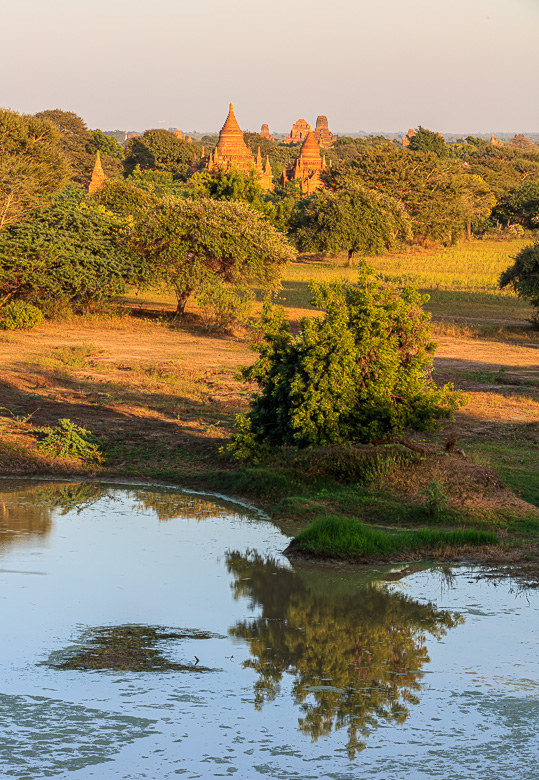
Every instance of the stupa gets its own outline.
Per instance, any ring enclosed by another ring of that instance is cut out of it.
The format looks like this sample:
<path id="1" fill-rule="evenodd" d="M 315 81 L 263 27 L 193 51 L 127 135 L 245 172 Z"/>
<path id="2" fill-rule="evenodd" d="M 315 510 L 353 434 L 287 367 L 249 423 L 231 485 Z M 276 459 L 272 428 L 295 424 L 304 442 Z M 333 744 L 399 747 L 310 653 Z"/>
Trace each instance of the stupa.
<path id="1" fill-rule="evenodd" d="M 88 192 L 91 194 L 101 188 L 106 180 L 106 176 L 104 172 L 101 164 L 100 155 L 99 149 L 96 154 L 96 158 L 92 174 L 91 179 L 88 186 Z"/>
<path id="2" fill-rule="evenodd" d="M 318 189 L 323 187 L 320 177 L 321 171 L 326 169 L 325 155 L 322 159 L 312 128 L 308 133 L 301 148 L 299 156 L 296 160 L 294 166 L 287 171 L 283 171 L 282 182 L 283 186 L 288 181 L 295 180 L 299 181 L 302 195 L 310 195 Z"/>
<path id="3" fill-rule="evenodd" d="M 220 132 L 217 145 L 207 160 L 206 166 L 209 170 L 220 169 L 226 170 L 233 168 L 247 174 L 253 169 L 257 171 L 261 187 L 266 190 L 273 190 L 273 179 L 268 157 L 265 165 L 263 165 L 259 149 L 256 162 L 251 151 L 245 143 L 241 129 L 235 117 L 232 103 L 230 103 L 228 116 Z"/>

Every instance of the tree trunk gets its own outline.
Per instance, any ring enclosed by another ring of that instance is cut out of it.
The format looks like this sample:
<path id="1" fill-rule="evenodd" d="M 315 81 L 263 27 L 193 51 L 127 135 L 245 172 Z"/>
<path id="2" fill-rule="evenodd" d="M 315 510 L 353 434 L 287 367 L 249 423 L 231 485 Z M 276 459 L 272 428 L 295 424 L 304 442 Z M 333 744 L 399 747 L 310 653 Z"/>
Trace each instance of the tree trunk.
<path id="1" fill-rule="evenodd" d="M 471 242 L 472 237 L 471 222 L 471 218 L 469 218 L 467 222 L 466 228 L 466 232 L 467 240 Z"/>
<path id="2" fill-rule="evenodd" d="M 352 259 L 354 252 L 354 251 L 349 249 L 348 252 L 347 262 L 346 267 L 352 267 Z"/>
<path id="3" fill-rule="evenodd" d="M 182 290 L 176 289 L 177 307 L 175 316 L 181 318 L 184 316 L 184 312 L 187 301 L 192 291 L 191 289 L 187 290 Z"/>

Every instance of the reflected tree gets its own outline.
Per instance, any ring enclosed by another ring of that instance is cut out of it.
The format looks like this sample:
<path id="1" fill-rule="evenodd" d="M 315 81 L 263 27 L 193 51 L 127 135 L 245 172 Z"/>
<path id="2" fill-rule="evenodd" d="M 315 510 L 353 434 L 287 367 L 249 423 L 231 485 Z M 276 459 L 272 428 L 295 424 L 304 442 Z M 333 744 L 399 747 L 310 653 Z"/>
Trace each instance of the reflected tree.
<path id="1" fill-rule="evenodd" d="M 254 551 L 245 555 L 231 551 L 227 556 L 227 567 L 234 576 L 233 588 L 235 598 L 248 598 L 253 608 L 262 607 L 262 616 L 250 621 L 240 621 L 229 630 L 231 635 L 247 641 L 252 657 L 244 664 L 259 675 L 255 684 L 255 705 L 257 710 L 277 696 L 284 673 L 293 675 L 292 695 L 301 712 L 298 722 L 300 732 L 315 740 L 341 728 L 347 731 L 347 751 L 352 760 L 365 745 L 368 735 L 381 722 L 403 723 L 408 716 L 410 705 L 418 703 L 423 667 L 429 660 L 426 643 L 427 633 L 439 640 L 448 630 L 463 622 L 463 617 L 436 609 L 432 604 L 420 603 L 380 582 L 362 585 L 326 571 L 297 571 L 282 568 L 275 560 L 263 558 Z"/>

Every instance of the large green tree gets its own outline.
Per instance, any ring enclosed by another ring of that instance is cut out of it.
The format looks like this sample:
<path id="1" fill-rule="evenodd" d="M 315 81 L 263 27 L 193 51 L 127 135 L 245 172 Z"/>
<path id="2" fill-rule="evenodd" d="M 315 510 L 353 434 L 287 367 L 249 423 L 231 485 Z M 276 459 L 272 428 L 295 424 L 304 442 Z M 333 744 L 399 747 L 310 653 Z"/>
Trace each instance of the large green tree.
<path id="1" fill-rule="evenodd" d="M 204 287 L 218 288 L 223 285 L 243 286 L 252 281 L 268 289 L 276 288 L 283 265 L 294 258 L 293 250 L 285 238 L 261 215 L 243 203 L 205 199 L 196 201 L 168 199 L 160 204 L 138 223 L 132 234 L 131 244 L 146 260 L 150 269 L 148 283 L 162 283 L 175 292 L 177 300 L 177 312 L 181 317 L 190 294 Z"/>
<path id="2" fill-rule="evenodd" d="M 140 261 L 136 267 L 132 254 L 117 240 L 128 227 L 126 221 L 115 216 L 86 196 L 80 188 L 72 183 L 55 196 L 50 206 L 32 215 L 31 219 L 12 226 L 0 233 L 0 305 L 12 299 L 23 299 L 40 304 L 63 301 L 82 305 L 102 301 L 124 291 L 126 282 L 136 281 L 140 273 Z"/>
<path id="3" fill-rule="evenodd" d="M 48 120 L 59 130 L 58 147 L 71 166 L 71 179 L 78 184 L 85 186 L 89 183 L 95 161 L 96 151 L 100 147 L 102 131 L 90 131 L 82 118 L 73 112 L 59 109 L 40 111 L 35 117 Z M 105 173 L 109 177 L 121 175 L 122 170 L 121 162 L 115 147 L 113 155 L 109 145 L 105 140 L 101 162 Z"/>
<path id="4" fill-rule="evenodd" d="M 442 158 L 448 155 L 447 147 L 445 141 L 440 133 L 419 126 L 415 131 L 415 134 L 410 138 L 409 149 L 413 151 L 427 152 L 431 152 Z"/>
<path id="5" fill-rule="evenodd" d="M 50 123 L 32 116 L 20 115 L 12 111 L 0 109 L 0 231 L 25 218 L 31 211 L 44 207 L 50 202 L 51 196 L 63 186 L 68 176 L 68 167 L 65 159 L 57 147 L 58 133 Z"/>
<path id="6" fill-rule="evenodd" d="M 511 287 L 516 292 L 518 296 L 528 301 L 535 310 L 532 316 L 532 322 L 535 327 L 539 329 L 539 242 L 534 244 L 527 246 L 516 255 L 513 265 L 504 271 L 500 278 L 500 288 Z"/>
<path id="7" fill-rule="evenodd" d="M 320 191 L 311 197 L 299 203 L 295 213 L 296 230 L 295 236 L 298 247 L 303 251 L 317 251 L 330 253 L 347 252 L 347 266 L 351 266 L 353 256 L 359 254 L 370 255 L 381 254 L 389 250 L 399 240 L 407 240 L 411 235 L 408 216 L 400 203 L 394 199 L 356 184 L 352 186 L 334 191 Z"/>
<path id="8" fill-rule="evenodd" d="M 411 286 L 399 291 L 387 285 L 375 271 L 362 263 L 357 284 L 312 284 L 312 305 L 325 313 L 320 317 L 304 317 L 300 323 L 300 335 L 293 335 L 281 309 L 273 311 L 267 303 L 263 314 L 264 341 L 255 348 L 261 354 L 254 364 L 243 371 L 244 379 L 257 382 L 259 390 L 247 415 L 238 417 L 239 430 L 231 446 L 231 453 L 241 456 L 259 445 L 325 446 L 333 443 L 386 441 L 401 434 L 407 428 L 420 430 L 432 428 L 438 419 L 450 416 L 451 411 L 463 403 L 463 397 L 448 386 L 438 390 L 432 379 L 432 360 L 436 345 L 430 338 L 430 316 L 421 308 L 429 296 L 422 296 Z"/>
<path id="9" fill-rule="evenodd" d="M 127 142 L 125 149 L 125 158 L 124 162 L 126 173 L 131 174 L 138 165 L 142 169 L 155 169 L 159 171 L 166 171 L 183 180 L 188 176 L 194 155 L 200 159 L 201 149 L 195 144 L 190 144 L 185 140 L 176 138 L 175 134 L 163 129 L 152 129 L 145 131 L 143 135 L 134 137 Z"/>

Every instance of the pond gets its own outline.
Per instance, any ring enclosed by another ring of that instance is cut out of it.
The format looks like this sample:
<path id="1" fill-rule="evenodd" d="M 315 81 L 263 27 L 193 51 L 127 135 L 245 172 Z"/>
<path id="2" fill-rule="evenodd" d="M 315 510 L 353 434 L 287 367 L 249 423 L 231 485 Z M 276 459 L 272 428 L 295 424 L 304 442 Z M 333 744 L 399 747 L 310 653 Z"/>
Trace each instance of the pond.
<path id="1" fill-rule="evenodd" d="M 388 780 L 424 778 L 538 778 L 539 656 L 537 652 L 539 592 L 517 590 L 510 581 L 485 581 L 474 567 L 385 567 L 361 568 L 291 564 L 282 554 L 289 541 L 274 525 L 247 507 L 216 497 L 157 487 L 13 480 L 0 480 L 0 611 L 2 622 L 0 704 L 0 776 L 11 778 L 197 778 L 381 778 Z"/>

